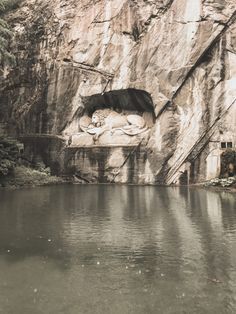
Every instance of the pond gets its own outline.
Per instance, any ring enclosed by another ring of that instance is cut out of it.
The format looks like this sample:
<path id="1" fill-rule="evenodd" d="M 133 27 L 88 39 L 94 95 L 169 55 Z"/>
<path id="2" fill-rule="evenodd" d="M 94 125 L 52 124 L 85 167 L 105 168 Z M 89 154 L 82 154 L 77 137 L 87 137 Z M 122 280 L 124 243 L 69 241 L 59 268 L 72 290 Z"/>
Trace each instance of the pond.
<path id="1" fill-rule="evenodd" d="M 86 185 L 60 185 L 10 191 L 0 191 L 0 313 L 9 314 L 86 314 L 98 314 L 201 313 L 236 313 L 236 194 L 193 188 L 171 188 L 152 186 Z"/>

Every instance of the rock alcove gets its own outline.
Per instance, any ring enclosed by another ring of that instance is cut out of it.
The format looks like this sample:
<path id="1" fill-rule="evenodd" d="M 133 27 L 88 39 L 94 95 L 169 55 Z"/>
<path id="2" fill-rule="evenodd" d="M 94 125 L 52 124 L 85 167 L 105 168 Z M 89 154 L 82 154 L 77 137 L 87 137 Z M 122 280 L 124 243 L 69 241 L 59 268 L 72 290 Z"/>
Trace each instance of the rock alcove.
<path id="1" fill-rule="evenodd" d="M 112 146 L 116 145 L 121 146 L 137 145 L 148 140 L 150 132 L 154 122 L 154 108 L 151 96 L 146 91 L 134 89 L 123 89 L 96 94 L 88 97 L 84 97 L 82 106 L 83 110 L 79 110 L 80 114 L 76 117 L 77 121 L 76 131 L 69 133 L 68 145 L 73 147 L 94 146 Z"/>

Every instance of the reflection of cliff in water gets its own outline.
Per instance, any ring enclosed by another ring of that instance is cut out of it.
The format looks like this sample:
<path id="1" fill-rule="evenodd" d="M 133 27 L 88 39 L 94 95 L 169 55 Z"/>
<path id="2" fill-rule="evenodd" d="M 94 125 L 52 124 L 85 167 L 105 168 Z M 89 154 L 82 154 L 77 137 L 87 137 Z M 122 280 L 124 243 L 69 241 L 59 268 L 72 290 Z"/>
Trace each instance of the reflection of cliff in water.
<path id="1" fill-rule="evenodd" d="M 208 299 L 215 300 L 216 294 L 212 286 L 212 280 L 221 280 L 219 288 L 222 294 L 217 303 L 222 310 L 226 291 L 230 308 L 234 306 L 235 302 L 232 296 L 236 294 L 235 283 L 236 251 L 236 225 L 235 196 L 231 194 L 213 192 L 197 189 L 103 185 L 68 185 L 13 191 L 1 191 L 0 232 L 0 267 L 10 264 L 11 270 L 25 277 L 25 269 L 36 269 L 39 273 L 43 272 L 50 282 L 61 282 L 61 278 L 66 278 L 75 291 L 79 290 L 81 294 L 95 293 L 90 287 L 100 280 L 103 288 L 114 284 L 114 289 L 124 289 L 132 295 L 141 283 L 141 287 L 155 292 L 154 299 L 169 295 L 177 302 L 176 297 L 187 291 L 186 302 L 192 302 L 188 297 L 195 296 L 199 302 L 197 307 L 199 311 L 205 306 L 209 306 Z M 153 303 L 152 294 L 147 295 Z M 142 277 L 138 283 L 137 274 Z M 59 287 L 59 294 L 65 294 Z M 8 275 L 4 275 L 5 280 L 9 280 Z M 17 298 L 12 304 L 17 304 Z"/>
<path id="2" fill-rule="evenodd" d="M 107 251 L 113 251 L 117 259 L 126 254 L 139 255 L 138 262 L 148 261 L 151 253 L 153 266 L 160 264 L 167 265 L 175 261 L 173 265 L 179 265 L 192 260 L 200 272 L 213 271 L 212 263 L 213 259 L 216 271 L 222 263 L 226 273 L 231 264 L 231 249 L 227 240 L 233 236 L 236 220 L 234 206 L 235 199 L 233 195 L 199 190 L 171 188 L 126 186 L 75 186 L 49 187 L 27 191 L 28 190 L 5 192 L 1 195 L 2 204 L 1 219 L 0 238 L 2 253 L 7 249 L 8 243 L 11 243 L 12 249 L 20 250 L 18 256 L 26 257 L 30 255 L 46 255 L 57 260 L 60 249 L 68 256 L 78 253 L 80 246 L 105 246 Z M 12 193 L 14 197 L 9 197 L 8 193 Z M 47 241 L 52 238 L 52 243 Z"/>

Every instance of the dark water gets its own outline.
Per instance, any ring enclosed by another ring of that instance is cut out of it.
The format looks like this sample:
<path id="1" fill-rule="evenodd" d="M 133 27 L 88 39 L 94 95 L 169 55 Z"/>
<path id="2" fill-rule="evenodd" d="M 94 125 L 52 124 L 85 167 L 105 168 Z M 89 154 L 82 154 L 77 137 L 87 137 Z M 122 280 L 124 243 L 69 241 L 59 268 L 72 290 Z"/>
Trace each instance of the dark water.
<path id="1" fill-rule="evenodd" d="M 72 186 L 66 185 L 11 191 L 0 191 L 0 313 L 9 314 L 73 314 L 96 313 L 111 314 L 188 313 L 236 313 L 236 195 L 222 192 L 220 193 L 198 189 L 126 186 Z"/>

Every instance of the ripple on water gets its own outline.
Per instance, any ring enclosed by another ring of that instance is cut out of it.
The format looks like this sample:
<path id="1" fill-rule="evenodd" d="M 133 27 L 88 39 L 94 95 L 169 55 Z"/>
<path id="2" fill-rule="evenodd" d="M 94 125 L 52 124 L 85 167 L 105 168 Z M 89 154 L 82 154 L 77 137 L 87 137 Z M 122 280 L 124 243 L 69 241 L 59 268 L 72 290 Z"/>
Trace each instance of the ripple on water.
<path id="1" fill-rule="evenodd" d="M 65 186 L 37 188 L 32 190 L 0 191 L 1 206 L 0 211 L 0 312 L 24 314 L 41 313 L 78 313 L 78 309 L 83 313 L 158 313 L 181 313 L 185 311 L 189 313 L 234 313 L 236 308 L 236 222 L 235 199 L 226 194 L 198 189 L 120 186 Z"/>

